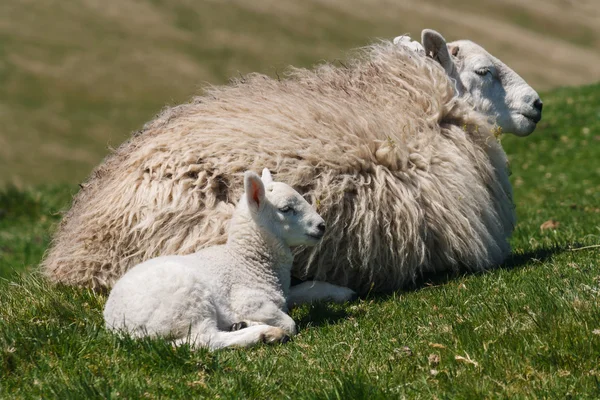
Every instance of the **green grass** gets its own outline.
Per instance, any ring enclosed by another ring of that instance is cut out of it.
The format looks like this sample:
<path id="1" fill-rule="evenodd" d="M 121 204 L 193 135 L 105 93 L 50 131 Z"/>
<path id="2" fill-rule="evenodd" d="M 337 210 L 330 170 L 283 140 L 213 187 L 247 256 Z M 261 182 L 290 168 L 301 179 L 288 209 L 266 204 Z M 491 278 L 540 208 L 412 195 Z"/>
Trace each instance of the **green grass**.
<path id="1" fill-rule="evenodd" d="M 31 270 L 35 268 L 50 240 L 52 227 L 59 221 L 61 216 L 60 211 L 67 208 L 70 202 L 71 194 L 75 193 L 76 188 L 71 188 L 67 186 L 56 186 L 54 187 L 44 187 L 19 190 L 13 187 L 5 189 L 0 192 L 0 278 L 10 278 L 18 272 Z"/>
<path id="2" fill-rule="evenodd" d="M 544 95 L 544 119 L 531 138 L 504 137 L 503 142 L 510 159 L 519 222 L 512 239 L 514 254 L 503 267 L 485 274 L 434 278 L 415 289 L 384 296 L 372 296 L 344 305 L 319 304 L 294 310 L 292 315 L 299 324 L 300 334 L 286 345 L 209 352 L 177 348 L 162 340 L 135 340 L 117 337 L 104 330 L 101 312 L 106 297 L 86 290 L 50 286 L 31 270 L 37 263 L 47 245 L 53 225 L 60 219 L 56 212 L 66 207 L 76 186 L 49 187 L 26 190 L 7 189 L 0 193 L 0 274 L 7 278 L 0 282 L 0 398 L 197 398 L 394 398 L 600 398 L 600 116 L 600 84 L 585 87 L 560 89 Z M 549 219 L 560 223 L 544 231 L 539 227 Z"/>

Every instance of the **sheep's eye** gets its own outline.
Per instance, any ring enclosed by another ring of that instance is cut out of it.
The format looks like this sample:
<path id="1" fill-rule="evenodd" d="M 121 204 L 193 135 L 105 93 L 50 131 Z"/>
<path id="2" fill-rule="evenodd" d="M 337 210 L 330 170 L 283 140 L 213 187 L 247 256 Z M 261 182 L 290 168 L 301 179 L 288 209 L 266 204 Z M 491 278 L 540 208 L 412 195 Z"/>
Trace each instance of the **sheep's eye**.
<path id="1" fill-rule="evenodd" d="M 279 208 L 279 211 L 283 213 L 288 213 L 292 211 L 294 211 L 292 207 L 288 206 L 284 206 L 284 207 Z"/>
<path id="2" fill-rule="evenodd" d="M 481 76 L 484 76 L 492 72 L 491 71 L 489 68 L 481 68 L 476 70 L 475 69 L 475 73 Z"/>

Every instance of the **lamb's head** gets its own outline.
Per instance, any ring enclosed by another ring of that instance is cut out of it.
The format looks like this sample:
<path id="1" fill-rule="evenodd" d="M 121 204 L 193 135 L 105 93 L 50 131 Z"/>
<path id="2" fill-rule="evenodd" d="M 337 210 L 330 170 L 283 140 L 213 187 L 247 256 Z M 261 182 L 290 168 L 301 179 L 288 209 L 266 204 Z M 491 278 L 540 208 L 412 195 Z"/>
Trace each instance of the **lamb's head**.
<path id="1" fill-rule="evenodd" d="M 325 230 L 325 223 L 323 219 L 309 203 L 295 190 L 287 184 L 280 182 L 274 182 L 269 169 L 264 169 L 261 177 L 251 171 L 247 171 L 244 177 L 245 199 L 253 219 L 262 228 L 267 230 L 277 237 L 281 238 L 287 246 L 292 247 L 303 245 L 314 245 L 323 237 Z"/>
<path id="2" fill-rule="evenodd" d="M 449 43 L 437 32 L 433 30 L 425 29 L 422 33 L 422 43 L 426 54 L 441 64 L 448 76 L 456 82 L 456 89 L 459 96 L 465 98 L 477 110 L 486 115 L 506 133 L 512 133 L 519 136 L 527 136 L 533 132 L 542 115 L 542 102 L 537 92 L 530 86 L 515 72 L 505 64 L 490 54 L 480 46 L 468 40 L 461 40 Z"/>

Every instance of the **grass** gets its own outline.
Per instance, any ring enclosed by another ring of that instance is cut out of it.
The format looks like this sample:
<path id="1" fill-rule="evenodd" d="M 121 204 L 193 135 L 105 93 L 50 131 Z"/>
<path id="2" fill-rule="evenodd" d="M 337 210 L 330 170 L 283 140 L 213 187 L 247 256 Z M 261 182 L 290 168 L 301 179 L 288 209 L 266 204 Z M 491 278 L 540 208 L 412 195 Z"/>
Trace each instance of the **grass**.
<path id="1" fill-rule="evenodd" d="M 43 187 L 21 190 L 11 187 L 0 191 L 0 278 L 9 278 L 20 272 L 33 270 L 41 258 L 50 240 L 52 227 L 60 220 L 60 210 L 66 208 L 70 202 L 71 194 L 75 194 L 75 189 L 67 186 L 55 186 L 51 187 Z"/>
<path id="2" fill-rule="evenodd" d="M 299 325 L 300 333 L 287 345 L 226 350 L 213 353 L 173 347 L 161 339 L 133 340 L 112 335 L 103 329 L 102 310 L 106 296 L 85 290 L 50 286 L 33 271 L 48 243 L 52 229 L 77 187 L 51 186 L 22 190 L 10 188 L 0 192 L 0 293 L 0 398 L 17 398 L 313 398 L 340 399 L 351 398 L 596 398 L 600 397 L 600 142 L 600 83 L 588 87 L 559 89 L 544 95 L 544 118 L 536 132 L 529 138 L 504 137 L 503 142 L 510 159 L 519 221 L 512 239 L 514 254 L 501 268 L 485 274 L 431 278 L 414 289 L 383 296 L 372 296 L 344 305 L 317 304 L 293 310 L 292 315 Z"/>

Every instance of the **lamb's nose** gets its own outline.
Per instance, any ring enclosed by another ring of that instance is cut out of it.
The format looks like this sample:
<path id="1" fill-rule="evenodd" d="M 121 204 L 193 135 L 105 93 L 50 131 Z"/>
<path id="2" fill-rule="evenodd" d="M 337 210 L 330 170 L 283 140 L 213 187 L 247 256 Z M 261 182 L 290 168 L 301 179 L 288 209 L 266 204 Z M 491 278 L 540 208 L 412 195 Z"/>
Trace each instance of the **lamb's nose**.
<path id="1" fill-rule="evenodd" d="M 538 97 L 534 102 L 534 107 L 540 112 L 541 112 L 543 107 L 543 103 L 541 99 Z"/>
<path id="2" fill-rule="evenodd" d="M 317 227 L 320 232 L 323 233 L 325 232 L 326 227 L 324 222 L 321 222 Z"/>

